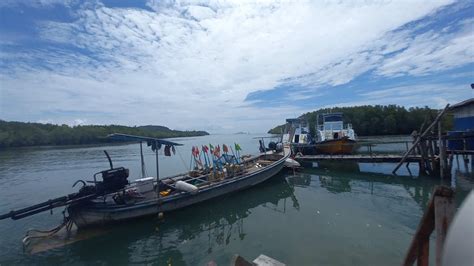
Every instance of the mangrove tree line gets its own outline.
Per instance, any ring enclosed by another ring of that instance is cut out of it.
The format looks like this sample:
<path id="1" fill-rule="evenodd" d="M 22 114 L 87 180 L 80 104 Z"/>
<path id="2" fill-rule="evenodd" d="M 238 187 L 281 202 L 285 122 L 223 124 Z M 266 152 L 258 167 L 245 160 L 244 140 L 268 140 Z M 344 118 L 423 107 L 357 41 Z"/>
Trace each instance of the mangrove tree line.
<path id="1" fill-rule="evenodd" d="M 112 133 L 119 133 L 152 137 L 161 138 L 198 136 L 209 135 L 204 131 L 186 131 L 172 130 L 163 126 L 142 126 L 132 127 L 116 125 L 88 125 L 71 127 L 67 125 L 62 125 L 35 123 L 11 122 L 0 120 L 0 147 L 14 147 L 25 146 L 48 145 L 66 145 L 89 144 L 105 143 L 112 142 L 106 136 Z"/>
<path id="2" fill-rule="evenodd" d="M 344 123 L 351 123 L 356 133 L 360 136 L 391 135 L 411 134 L 415 130 L 419 130 L 422 124 L 431 122 L 437 114 L 438 110 L 425 107 L 421 108 L 417 107 L 406 108 L 401 106 L 393 105 L 366 105 L 362 106 L 325 108 L 303 114 L 299 118 L 304 118 L 308 120 L 309 125 L 316 125 L 318 119 L 318 115 L 327 113 L 342 112 Z M 448 115 L 443 121 L 443 127 L 449 130 L 452 126 L 452 117 Z M 283 131 L 284 125 L 280 125 L 268 131 L 268 133 L 279 134 Z"/>

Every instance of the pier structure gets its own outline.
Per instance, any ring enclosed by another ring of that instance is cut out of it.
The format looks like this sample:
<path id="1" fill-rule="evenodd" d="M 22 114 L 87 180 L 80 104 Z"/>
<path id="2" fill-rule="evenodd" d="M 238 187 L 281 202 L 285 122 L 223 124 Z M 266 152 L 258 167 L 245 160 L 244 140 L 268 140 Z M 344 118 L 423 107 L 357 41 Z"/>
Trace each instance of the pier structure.
<path id="1" fill-rule="evenodd" d="M 408 169 L 410 163 L 417 163 L 419 166 L 419 174 L 435 177 L 439 177 L 443 179 L 451 177 L 454 158 L 458 163 L 460 157 L 464 163 L 465 169 L 469 169 L 474 173 L 474 97 L 465 101 L 456 104 L 452 106 L 446 105 L 437 115 L 426 128 L 425 123 L 421 125 L 420 130 L 412 133 L 412 141 L 400 141 L 378 142 L 360 143 L 359 148 L 362 152 L 355 154 L 343 155 L 329 154 L 307 155 L 299 153 L 295 153 L 295 159 L 302 163 L 322 161 L 349 161 L 367 163 L 378 163 L 385 162 L 397 164 L 391 173 L 395 174 L 404 163 Z M 394 154 L 380 153 L 373 152 L 373 147 L 379 144 L 405 144 L 406 149 L 404 153 Z M 454 127 L 452 131 L 444 132 L 442 125 L 442 119 L 448 114 L 453 115 Z M 367 147 L 367 151 L 364 150 L 363 146 Z"/>

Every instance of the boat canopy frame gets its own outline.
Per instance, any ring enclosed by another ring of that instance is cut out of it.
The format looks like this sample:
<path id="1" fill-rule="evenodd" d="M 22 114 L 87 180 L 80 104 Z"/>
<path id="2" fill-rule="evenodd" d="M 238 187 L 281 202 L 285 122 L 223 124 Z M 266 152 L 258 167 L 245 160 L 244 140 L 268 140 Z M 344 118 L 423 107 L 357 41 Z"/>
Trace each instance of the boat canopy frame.
<path id="1" fill-rule="evenodd" d="M 142 177 L 144 177 L 144 160 L 143 153 L 142 142 L 147 142 L 147 145 L 152 147 L 150 148 L 155 152 L 156 166 L 156 172 L 157 192 L 158 198 L 160 195 L 159 186 L 160 182 L 159 171 L 159 159 L 158 152 L 161 148 L 162 145 L 171 146 L 183 146 L 183 144 L 178 143 L 161 139 L 150 137 L 133 135 L 118 133 L 108 134 L 107 138 L 117 141 L 124 142 L 139 142 L 140 144 L 141 167 Z"/>

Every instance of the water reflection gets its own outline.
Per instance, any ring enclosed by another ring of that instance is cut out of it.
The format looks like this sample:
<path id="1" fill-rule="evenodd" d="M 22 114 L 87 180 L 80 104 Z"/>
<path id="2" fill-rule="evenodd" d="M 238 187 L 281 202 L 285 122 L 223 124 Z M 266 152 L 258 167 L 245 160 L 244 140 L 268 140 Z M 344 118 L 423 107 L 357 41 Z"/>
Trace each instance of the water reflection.
<path id="1" fill-rule="evenodd" d="M 298 185 L 305 186 L 310 186 L 312 181 L 317 179 L 320 187 L 325 188 L 328 192 L 335 193 L 368 193 L 374 195 L 381 194 L 381 196 L 390 197 L 390 195 L 383 195 L 384 191 L 379 185 L 383 184 L 388 185 L 393 185 L 404 188 L 407 193 L 416 201 L 423 210 L 426 207 L 432 192 L 433 186 L 441 184 L 449 185 L 449 182 L 427 177 L 421 177 L 413 178 L 362 172 L 358 168 L 357 163 L 342 163 L 332 162 L 329 164 L 324 164 L 324 167 L 314 168 L 306 168 L 300 173 L 298 178 L 302 181 Z M 353 171 L 346 171 L 347 167 Z M 353 186 L 359 188 L 354 191 Z M 399 197 L 397 194 L 392 197 Z M 361 191 L 361 187 L 366 188 Z"/>
<path id="2" fill-rule="evenodd" d="M 170 213 L 161 223 L 161 232 L 164 236 L 170 231 L 174 231 L 180 243 L 186 242 L 205 234 L 207 238 L 207 245 L 206 249 L 207 253 L 212 253 L 215 247 L 225 245 L 229 245 L 231 241 L 235 241 L 244 240 L 247 235 L 245 231 L 244 222 L 247 217 L 252 214 L 254 208 L 262 207 L 272 211 L 285 213 L 287 206 L 287 199 L 292 201 L 292 206 L 296 209 L 300 208 L 298 202 L 294 194 L 294 189 L 284 177 L 281 173 L 280 175 L 271 180 L 253 188 L 219 198 L 207 203 L 198 205 L 179 211 Z"/>

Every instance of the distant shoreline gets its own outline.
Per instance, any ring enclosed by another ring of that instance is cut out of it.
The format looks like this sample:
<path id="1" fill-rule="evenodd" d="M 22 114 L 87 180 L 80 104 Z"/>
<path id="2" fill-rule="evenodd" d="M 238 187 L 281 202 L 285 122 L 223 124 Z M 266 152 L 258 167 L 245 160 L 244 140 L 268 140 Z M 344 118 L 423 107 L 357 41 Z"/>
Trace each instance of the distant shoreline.
<path id="1" fill-rule="evenodd" d="M 205 131 L 183 131 L 170 129 L 164 126 L 150 125 L 133 127 L 117 125 L 97 125 L 77 126 L 71 127 L 67 125 L 59 125 L 35 123 L 16 122 L 0 121 L 0 148 L 38 147 L 41 146 L 65 146 L 88 145 L 110 145 L 118 142 L 107 139 L 107 135 L 114 133 L 120 133 L 132 135 L 137 135 L 161 139 L 205 136 L 210 134 Z"/>

